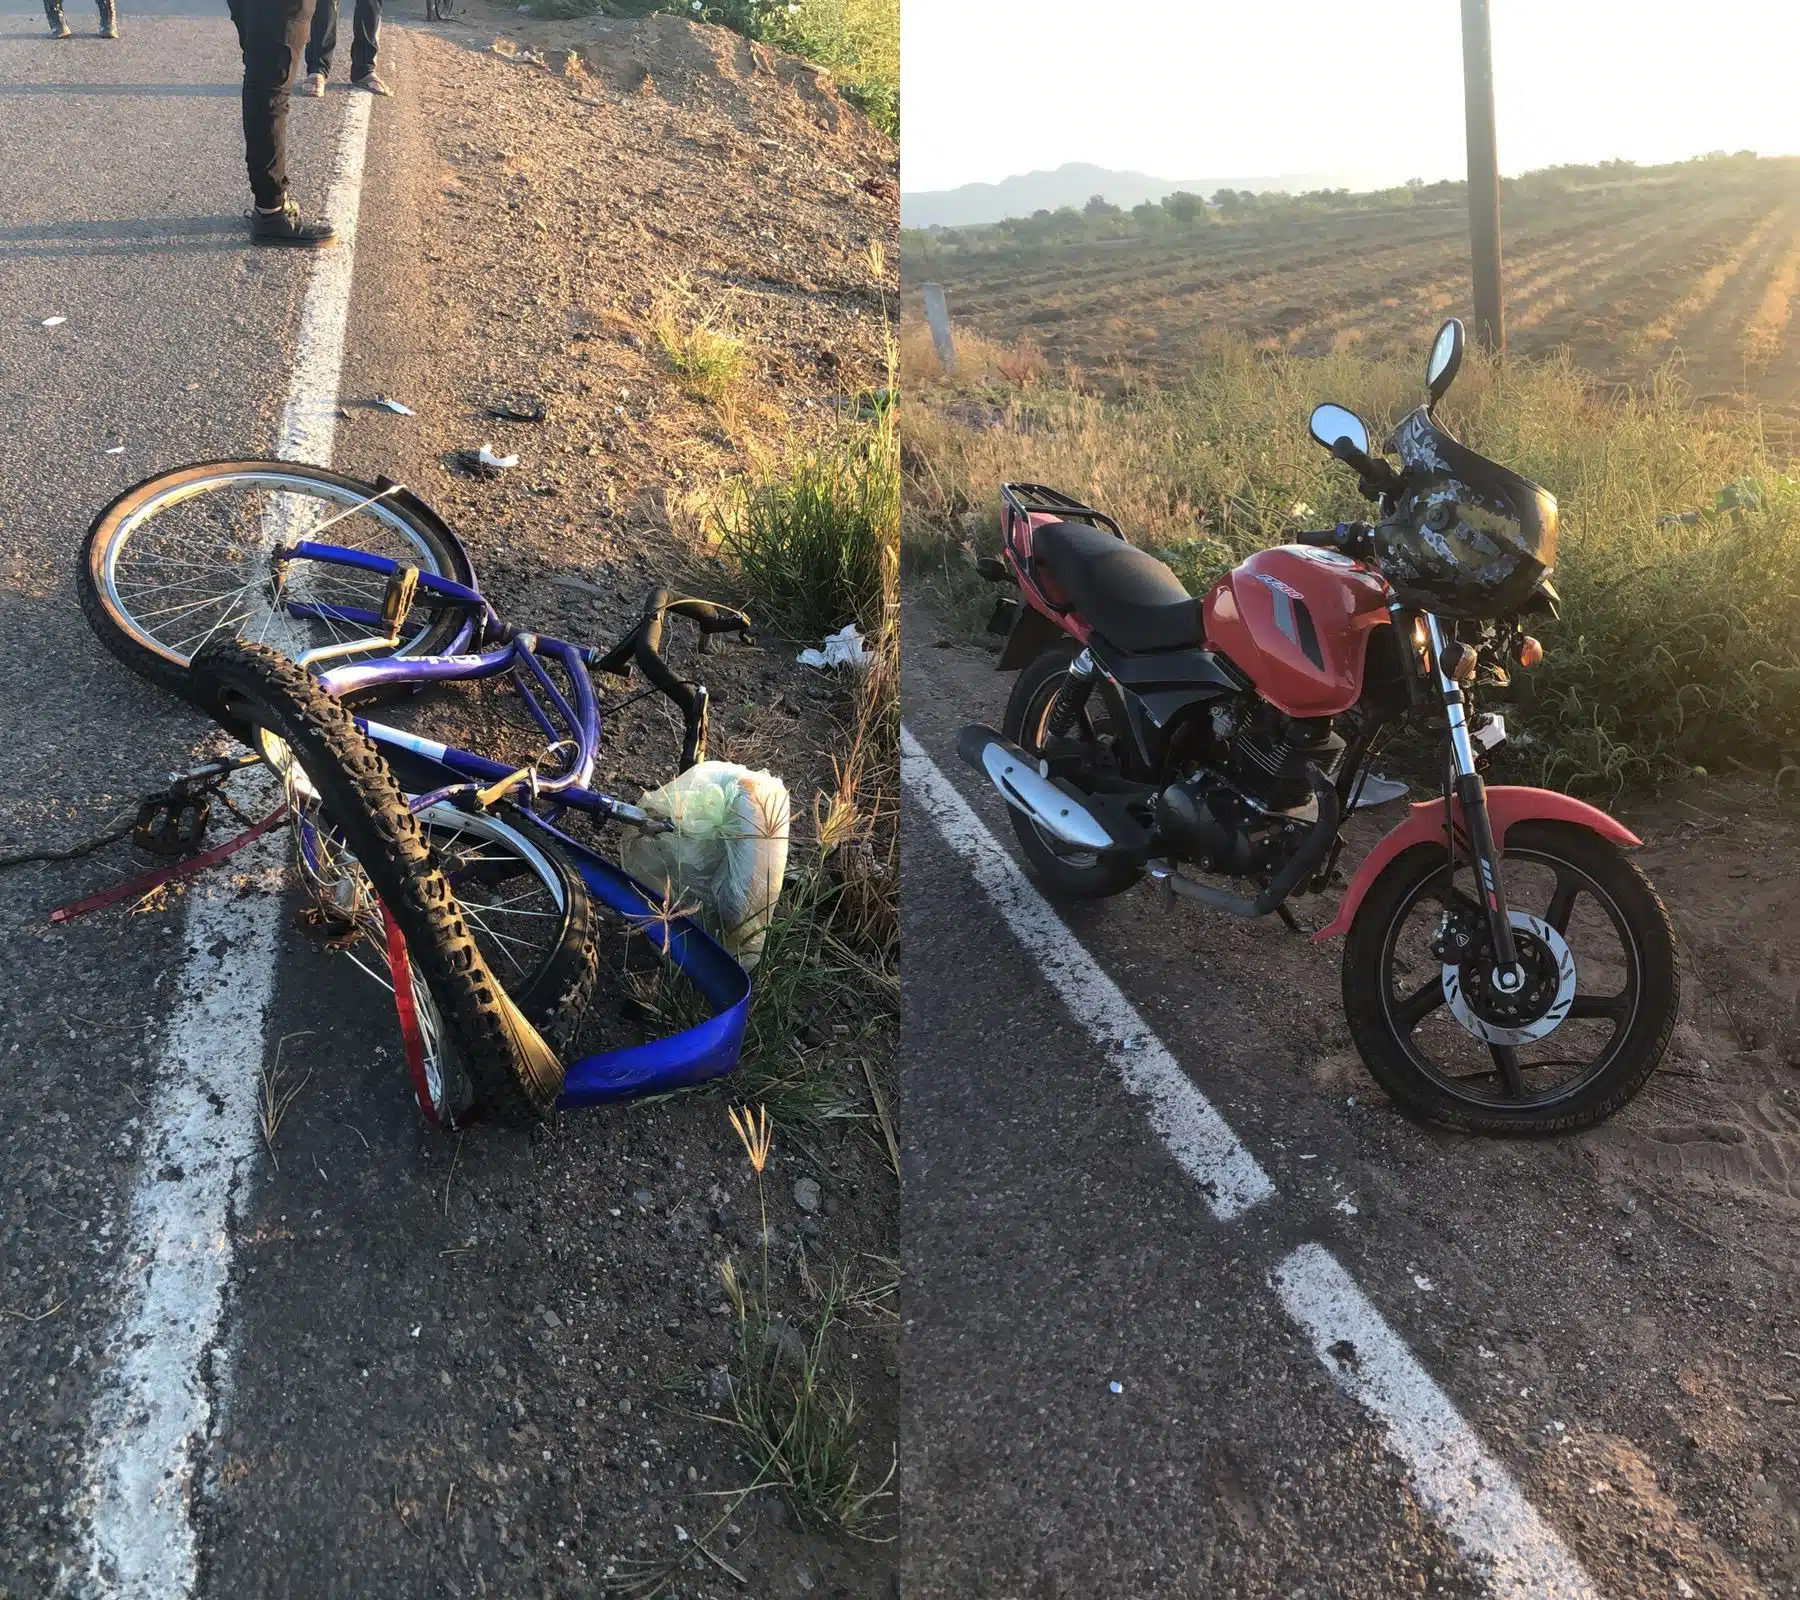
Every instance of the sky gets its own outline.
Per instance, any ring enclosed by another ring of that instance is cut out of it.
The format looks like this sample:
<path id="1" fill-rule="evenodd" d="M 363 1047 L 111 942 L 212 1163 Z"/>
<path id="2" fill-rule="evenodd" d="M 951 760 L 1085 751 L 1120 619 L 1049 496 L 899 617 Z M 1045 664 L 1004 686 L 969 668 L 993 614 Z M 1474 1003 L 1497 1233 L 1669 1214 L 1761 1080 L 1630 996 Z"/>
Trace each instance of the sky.
<path id="1" fill-rule="evenodd" d="M 908 192 L 940 189 L 1078 161 L 1166 178 L 1344 172 L 1355 187 L 1464 175 L 1460 5 L 1452 0 L 1054 0 L 902 0 L 902 187 Z M 1719 149 L 1800 154 L 1800 0 L 1491 0 L 1499 164 L 1509 174 L 1555 164 L 1622 157 L 1649 164 Z"/>

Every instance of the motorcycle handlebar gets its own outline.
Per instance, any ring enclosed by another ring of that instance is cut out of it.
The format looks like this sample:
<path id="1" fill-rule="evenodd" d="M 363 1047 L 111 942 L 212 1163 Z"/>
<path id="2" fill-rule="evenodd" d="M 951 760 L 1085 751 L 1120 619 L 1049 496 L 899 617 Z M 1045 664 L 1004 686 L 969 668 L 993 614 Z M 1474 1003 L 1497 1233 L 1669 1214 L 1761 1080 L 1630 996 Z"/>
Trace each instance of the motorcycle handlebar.
<path id="1" fill-rule="evenodd" d="M 1346 438 L 1339 438 L 1330 449 L 1333 456 L 1356 470 L 1362 482 L 1363 491 L 1368 498 L 1375 499 L 1381 494 L 1397 494 L 1404 487 L 1402 477 L 1385 459 L 1372 456 L 1358 448 Z"/>

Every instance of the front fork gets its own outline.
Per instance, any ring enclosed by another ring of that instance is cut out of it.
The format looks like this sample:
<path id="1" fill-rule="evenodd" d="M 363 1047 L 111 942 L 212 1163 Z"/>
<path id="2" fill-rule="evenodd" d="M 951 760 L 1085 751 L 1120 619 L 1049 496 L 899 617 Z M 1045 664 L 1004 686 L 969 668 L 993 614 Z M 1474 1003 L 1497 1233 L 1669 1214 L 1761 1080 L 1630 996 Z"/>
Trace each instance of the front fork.
<path id="1" fill-rule="evenodd" d="M 1500 871 L 1500 855 L 1492 831 L 1483 778 L 1479 774 L 1461 686 L 1443 667 L 1445 641 L 1441 625 L 1435 616 L 1426 612 L 1422 616 L 1430 651 L 1430 665 L 1443 704 L 1450 732 L 1454 793 L 1461 807 L 1484 911 L 1488 920 L 1495 958 L 1497 986 L 1505 992 L 1522 986 L 1526 978 L 1519 964 Z"/>

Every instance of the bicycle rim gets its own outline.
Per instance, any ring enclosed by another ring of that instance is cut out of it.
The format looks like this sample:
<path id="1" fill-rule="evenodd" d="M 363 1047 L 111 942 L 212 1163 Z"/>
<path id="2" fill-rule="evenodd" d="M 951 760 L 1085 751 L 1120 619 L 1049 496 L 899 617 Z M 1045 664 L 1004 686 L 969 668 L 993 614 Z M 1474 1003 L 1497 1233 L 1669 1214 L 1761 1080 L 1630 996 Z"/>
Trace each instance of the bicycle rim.
<path id="1" fill-rule="evenodd" d="M 91 570 L 95 587 L 112 619 L 136 644 L 173 666 L 184 667 L 204 642 L 224 632 L 298 656 L 309 649 L 346 644 L 380 630 L 343 616 L 337 608 L 379 612 L 387 580 L 378 573 L 317 561 L 289 562 L 279 591 L 271 552 L 307 538 L 389 558 L 433 574 L 461 580 L 448 555 L 399 508 L 382 500 L 367 501 L 372 490 L 272 464 L 265 467 L 231 467 L 207 476 L 174 480 L 139 503 L 112 529 Z M 399 644 L 382 654 L 421 653 L 441 630 L 444 608 L 417 604 L 402 621 Z M 286 607 L 290 601 L 321 608 L 320 614 L 297 618 Z"/>

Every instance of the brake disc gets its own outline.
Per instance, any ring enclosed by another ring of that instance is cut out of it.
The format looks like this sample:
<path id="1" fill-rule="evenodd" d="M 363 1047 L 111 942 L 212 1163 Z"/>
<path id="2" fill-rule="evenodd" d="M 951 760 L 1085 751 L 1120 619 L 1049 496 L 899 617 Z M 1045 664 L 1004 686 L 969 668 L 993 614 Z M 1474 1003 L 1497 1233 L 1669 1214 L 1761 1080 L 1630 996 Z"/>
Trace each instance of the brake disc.
<path id="1" fill-rule="evenodd" d="M 1442 968 L 1443 991 L 1451 1012 L 1466 1031 L 1489 1045 L 1516 1046 L 1544 1038 L 1566 1020 L 1577 990 L 1576 962 L 1563 936 L 1540 917 L 1516 910 L 1508 914 L 1526 979 L 1524 987 L 1512 996 L 1500 989 L 1491 951 L 1484 950 L 1459 965 L 1446 962 Z"/>

